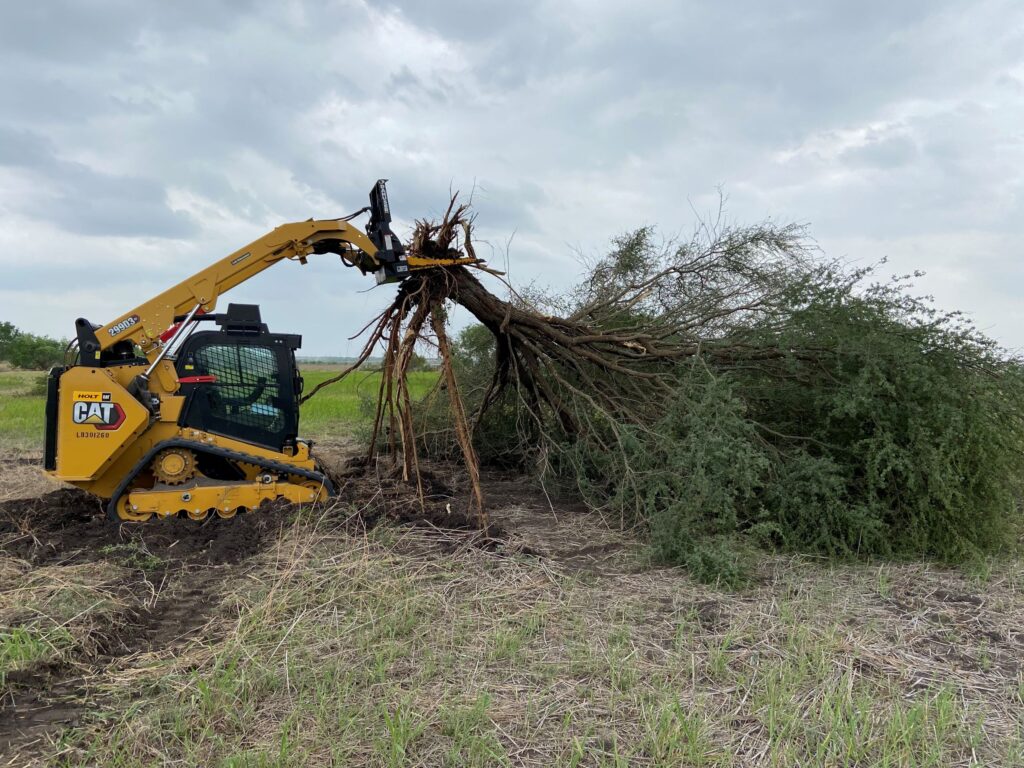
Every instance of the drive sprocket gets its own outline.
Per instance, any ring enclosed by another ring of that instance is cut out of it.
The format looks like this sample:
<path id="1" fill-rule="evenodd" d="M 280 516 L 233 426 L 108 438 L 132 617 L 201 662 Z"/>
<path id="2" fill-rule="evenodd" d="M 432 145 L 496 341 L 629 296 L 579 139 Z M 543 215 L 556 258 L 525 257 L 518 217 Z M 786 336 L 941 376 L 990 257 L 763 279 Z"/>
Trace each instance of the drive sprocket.
<path id="1" fill-rule="evenodd" d="M 158 482 L 169 485 L 180 485 L 193 478 L 196 473 L 196 459 L 192 451 L 186 448 L 172 447 L 162 451 L 155 456 L 151 466 L 154 477 Z"/>

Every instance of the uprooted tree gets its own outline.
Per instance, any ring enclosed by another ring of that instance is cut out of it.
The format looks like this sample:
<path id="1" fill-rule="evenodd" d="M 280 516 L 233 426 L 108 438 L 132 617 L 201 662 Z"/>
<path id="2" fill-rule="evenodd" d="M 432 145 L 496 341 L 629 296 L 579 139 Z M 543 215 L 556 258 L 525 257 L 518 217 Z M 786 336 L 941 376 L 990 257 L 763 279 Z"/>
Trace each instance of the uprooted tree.
<path id="1" fill-rule="evenodd" d="M 647 527 L 657 551 L 709 578 L 738 578 L 740 540 L 834 555 L 911 553 L 957 559 L 1004 544 L 1018 523 L 1024 440 L 1024 386 L 1020 365 L 956 313 L 943 313 L 910 292 L 908 276 L 878 284 L 869 269 L 853 270 L 821 256 L 798 226 L 703 224 L 687 242 L 657 242 L 655 230 L 644 228 L 618 238 L 610 255 L 588 265 L 585 281 L 563 297 L 509 290 L 507 301 L 486 289 L 470 267 L 433 268 L 403 282 L 389 307 L 372 323 L 360 363 L 383 344 L 384 364 L 371 451 L 385 444 L 408 480 L 417 483 L 422 452 L 460 456 L 468 470 L 471 505 L 485 525 L 477 456 L 520 466 L 580 493 L 593 506 Z M 469 212 L 453 200 L 441 222 L 418 222 L 411 249 L 423 257 L 475 256 Z M 441 389 L 425 405 L 412 402 L 405 378 L 417 344 L 434 344 L 442 361 Z M 469 329 L 453 344 L 445 329 L 449 303 L 464 306 L 486 330 Z"/>

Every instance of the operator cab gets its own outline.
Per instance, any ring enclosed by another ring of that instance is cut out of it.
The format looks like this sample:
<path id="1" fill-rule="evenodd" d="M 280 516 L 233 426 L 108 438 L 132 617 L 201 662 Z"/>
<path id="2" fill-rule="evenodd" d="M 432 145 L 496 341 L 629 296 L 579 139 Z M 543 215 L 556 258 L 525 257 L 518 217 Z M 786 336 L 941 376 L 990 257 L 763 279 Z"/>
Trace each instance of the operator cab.
<path id="1" fill-rule="evenodd" d="M 180 394 L 187 397 L 178 422 L 179 426 L 205 431 L 255 444 L 280 452 L 286 447 L 294 446 L 298 434 L 299 402 L 303 384 L 295 362 L 295 350 L 301 347 L 301 336 L 294 334 L 272 334 L 261 320 L 259 307 L 255 305 L 229 304 L 226 314 L 196 316 L 196 321 L 214 321 L 221 329 L 193 333 L 178 349 L 175 365 L 180 384 Z"/>

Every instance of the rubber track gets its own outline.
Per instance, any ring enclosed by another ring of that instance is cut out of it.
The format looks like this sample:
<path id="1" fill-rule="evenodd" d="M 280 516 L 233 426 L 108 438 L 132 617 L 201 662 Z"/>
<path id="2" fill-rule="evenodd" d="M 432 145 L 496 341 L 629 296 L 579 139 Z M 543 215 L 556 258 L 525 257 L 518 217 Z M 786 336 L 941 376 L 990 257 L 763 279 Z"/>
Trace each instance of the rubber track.
<path id="1" fill-rule="evenodd" d="M 149 464 L 157 453 L 167 448 L 176 447 L 188 448 L 198 453 L 203 453 L 257 465 L 265 469 L 286 474 L 296 475 L 321 482 L 331 497 L 337 494 L 331 481 L 325 474 L 298 468 L 293 466 L 240 452 L 179 438 L 159 442 L 144 455 L 117 487 L 107 507 L 107 514 L 109 518 L 119 523 L 123 522 L 116 510 L 117 503 L 135 477 Z"/>

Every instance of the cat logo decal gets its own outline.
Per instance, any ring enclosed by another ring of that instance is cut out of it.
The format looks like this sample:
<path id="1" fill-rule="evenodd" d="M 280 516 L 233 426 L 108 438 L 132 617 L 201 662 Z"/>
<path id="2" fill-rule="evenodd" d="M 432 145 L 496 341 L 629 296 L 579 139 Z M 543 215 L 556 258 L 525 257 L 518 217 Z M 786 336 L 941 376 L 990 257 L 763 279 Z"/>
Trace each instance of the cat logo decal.
<path id="1" fill-rule="evenodd" d="M 118 429 L 124 422 L 126 417 L 123 408 L 118 404 L 112 401 L 111 393 L 93 392 L 75 392 L 73 397 L 72 422 L 78 425 L 93 425 L 98 430 L 109 431 Z"/>

